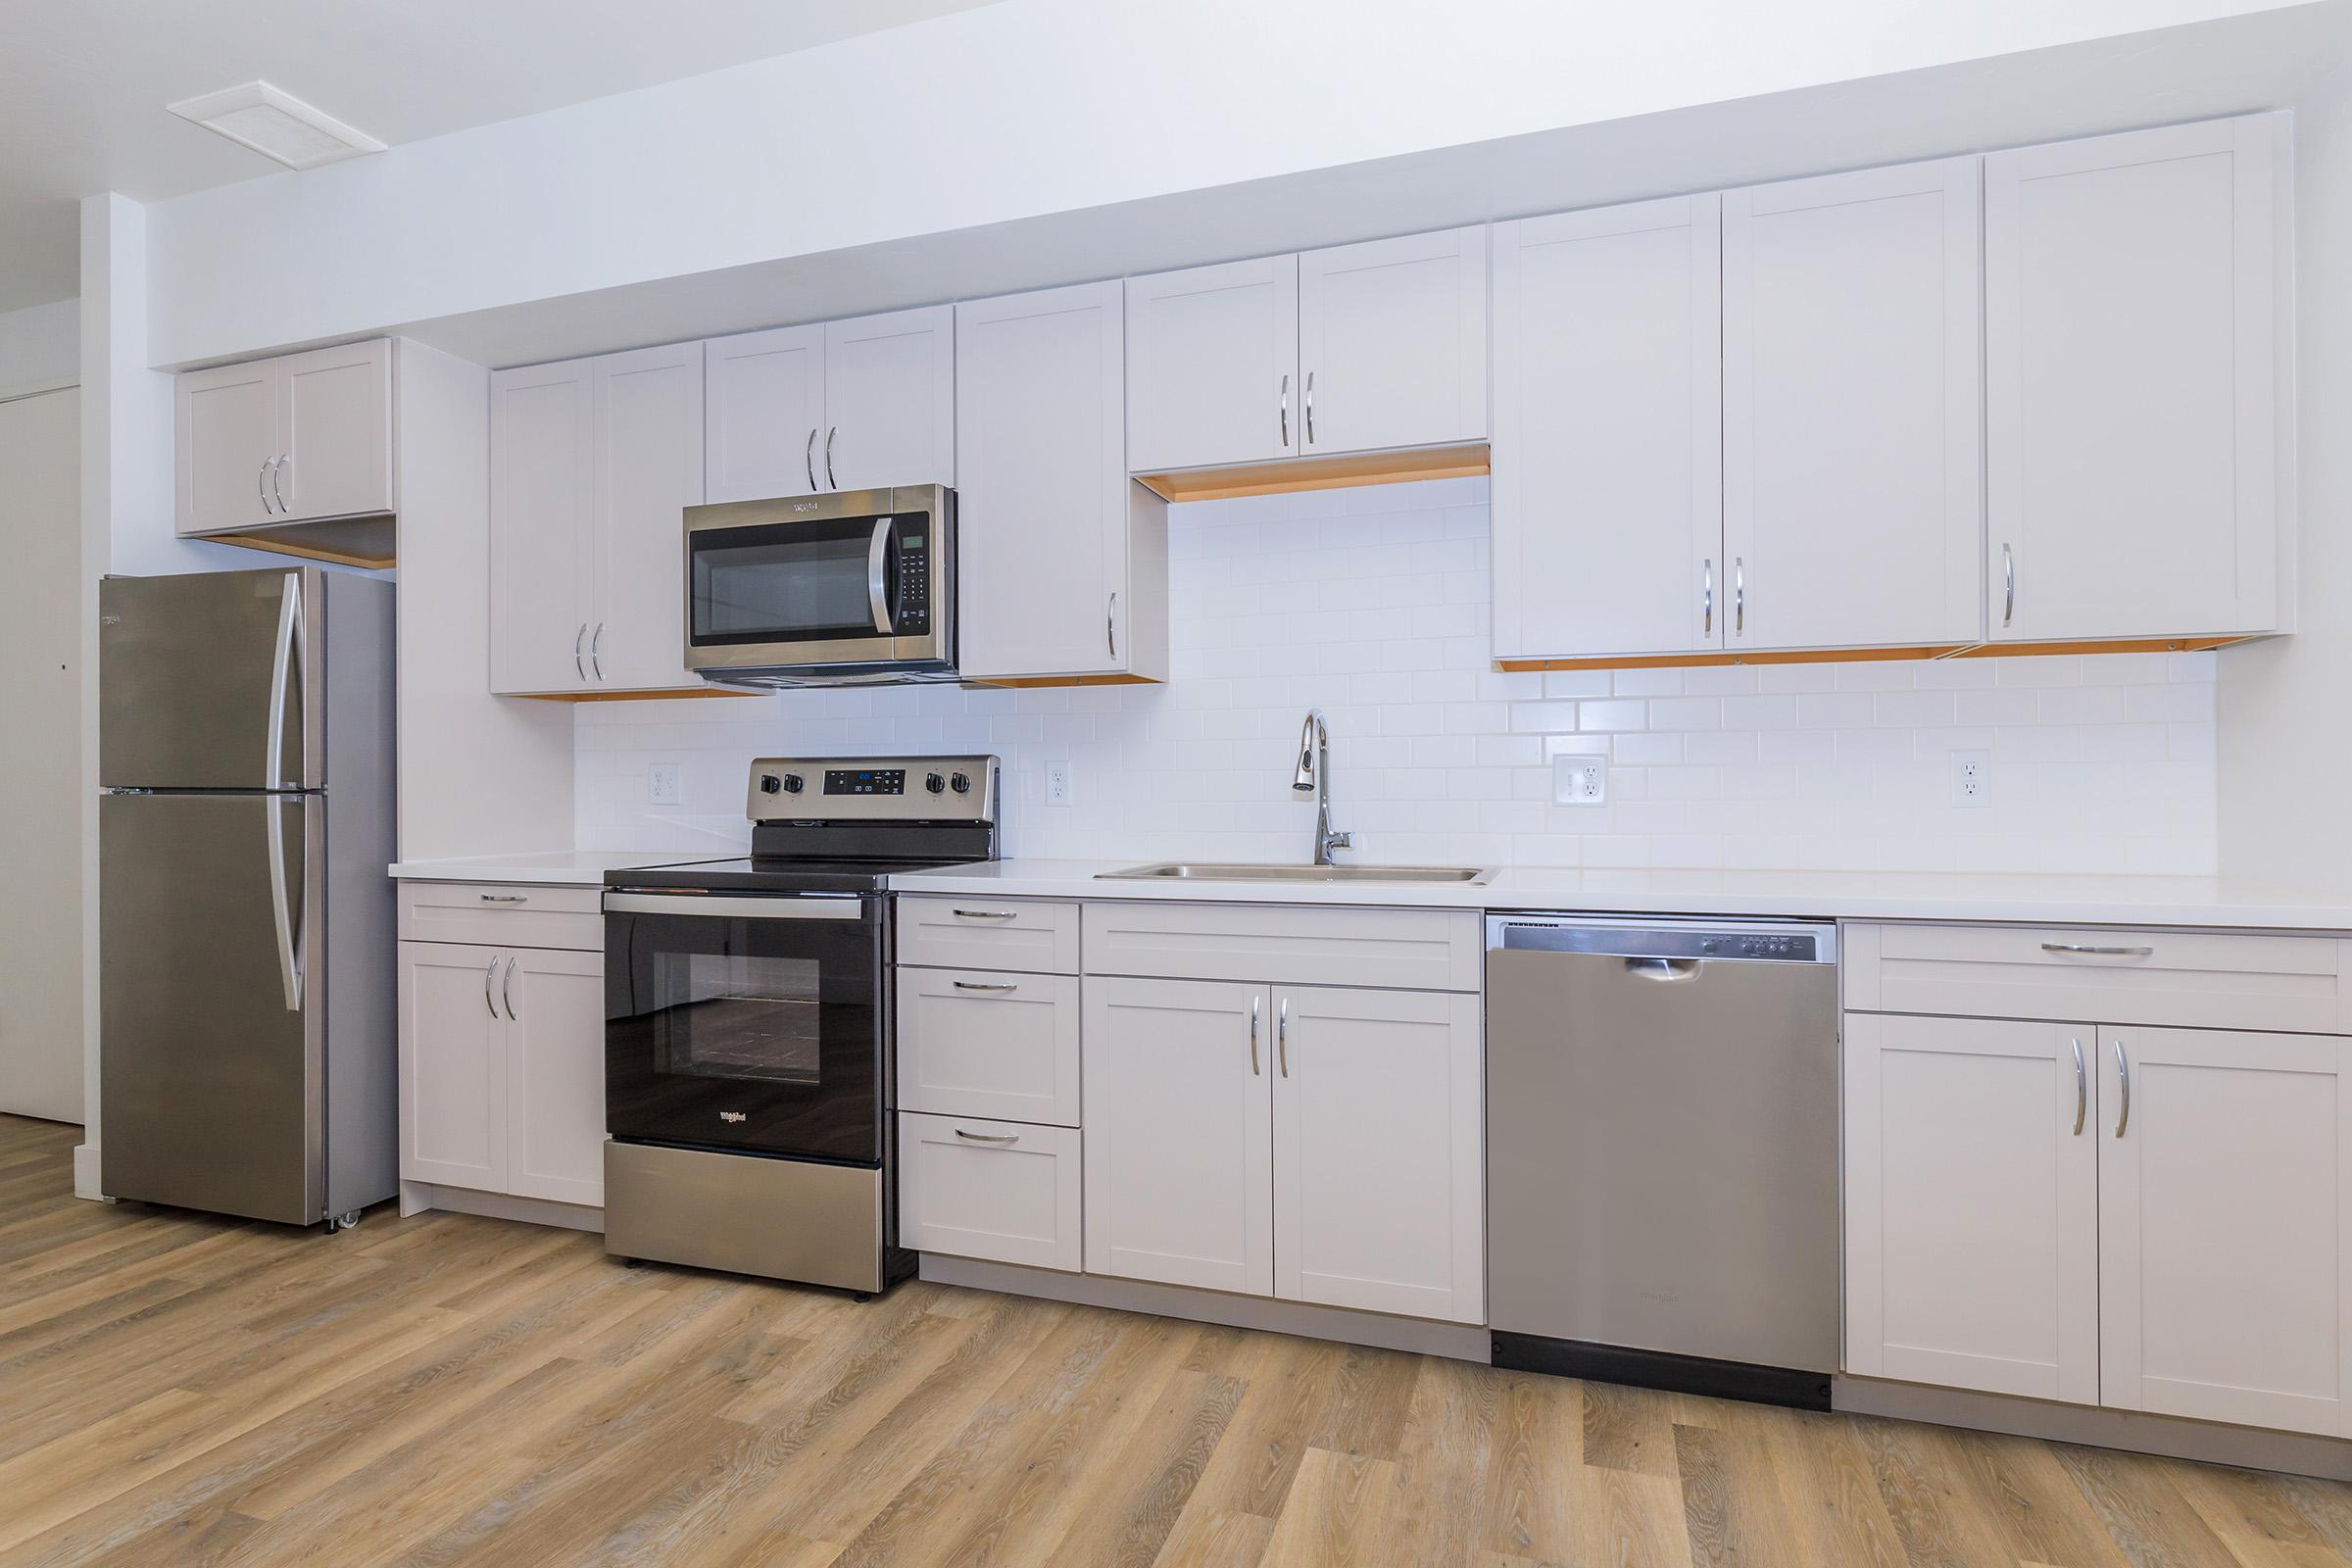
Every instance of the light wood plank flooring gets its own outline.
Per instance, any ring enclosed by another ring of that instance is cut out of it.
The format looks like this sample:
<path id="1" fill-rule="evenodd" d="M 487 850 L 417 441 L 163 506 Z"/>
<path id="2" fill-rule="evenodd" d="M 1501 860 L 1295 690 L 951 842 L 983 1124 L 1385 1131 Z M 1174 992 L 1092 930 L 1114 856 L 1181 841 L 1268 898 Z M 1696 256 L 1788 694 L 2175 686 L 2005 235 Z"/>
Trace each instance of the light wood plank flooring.
<path id="1" fill-rule="evenodd" d="M 595 1238 L 444 1214 L 403 1221 L 382 1210 L 336 1238 L 70 1198 L 71 1129 L 0 1116 L 0 1564 L 638 1564 L 857 1568 L 936 1564 L 1435 1565 L 1952 1565 L 1956 1568 L 2314 1568 L 2352 1561 L 2352 1488 L 1882 1421 L 1790 1413 L 919 1284 L 862 1305 L 831 1294 L 607 1260 Z"/>

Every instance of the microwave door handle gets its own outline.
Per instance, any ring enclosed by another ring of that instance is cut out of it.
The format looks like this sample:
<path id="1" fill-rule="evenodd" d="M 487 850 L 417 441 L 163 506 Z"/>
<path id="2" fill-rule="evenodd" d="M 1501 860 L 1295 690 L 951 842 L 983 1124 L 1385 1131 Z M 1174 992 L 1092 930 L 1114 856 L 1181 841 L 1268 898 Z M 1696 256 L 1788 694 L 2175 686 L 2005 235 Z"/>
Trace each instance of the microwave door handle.
<path id="1" fill-rule="evenodd" d="M 886 560 L 894 518 L 886 516 L 876 519 L 869 545 L 867 560 L 867 583 L 869 602 L 876 633 L 887 636 L 893 633 L 893 618 L 886 589 Z"/>

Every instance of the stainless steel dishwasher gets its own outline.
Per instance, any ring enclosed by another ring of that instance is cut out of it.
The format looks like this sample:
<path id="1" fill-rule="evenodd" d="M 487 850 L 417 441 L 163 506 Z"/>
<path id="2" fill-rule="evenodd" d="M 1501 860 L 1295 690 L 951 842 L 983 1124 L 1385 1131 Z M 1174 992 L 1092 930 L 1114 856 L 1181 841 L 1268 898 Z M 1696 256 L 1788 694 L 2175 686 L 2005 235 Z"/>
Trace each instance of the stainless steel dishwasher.
<path id="1" fill-rule="evenodd" d="M 1494 1365 L 1826 1409 L 1839 1347 L 1839 1155 L 1837 929 L 1830 923 L 1662 919 L 1623 921 L 1532 913 L 1491 916 L 1486 924 L 1490 1306 Z"/>

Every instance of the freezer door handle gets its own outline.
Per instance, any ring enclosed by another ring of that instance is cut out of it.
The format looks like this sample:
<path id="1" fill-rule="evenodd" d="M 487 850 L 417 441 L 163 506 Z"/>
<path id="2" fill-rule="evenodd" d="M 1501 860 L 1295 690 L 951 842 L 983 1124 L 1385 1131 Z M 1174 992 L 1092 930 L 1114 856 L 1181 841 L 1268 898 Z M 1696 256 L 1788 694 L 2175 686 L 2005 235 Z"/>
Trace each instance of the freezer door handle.
<path id="1" fill-rule="evenodd" d="M 302 1009 L 303 977 L 296 934 L 301 908 L 290 886 L 285 847 L 286 813 L 292 809 L 296 831 L 302 831 L 304 800 L 298 797 L 276 796 L 270 797 L 271 817 L 268 825 L 268 865 L 272 903 L 271 907 L 285 1008 L 296 1013 Z"/>
<path id="2" fill-rule="evenodd" d="M 285 724 L 292 680 L 297 672 L 299 633 L 302 613 L 301 572 L 285 574 L 274 652 L 269 703 L 266 761 L 266 788 L 275 789 L 293 786 L 284 773 L 284 744 Z"/>

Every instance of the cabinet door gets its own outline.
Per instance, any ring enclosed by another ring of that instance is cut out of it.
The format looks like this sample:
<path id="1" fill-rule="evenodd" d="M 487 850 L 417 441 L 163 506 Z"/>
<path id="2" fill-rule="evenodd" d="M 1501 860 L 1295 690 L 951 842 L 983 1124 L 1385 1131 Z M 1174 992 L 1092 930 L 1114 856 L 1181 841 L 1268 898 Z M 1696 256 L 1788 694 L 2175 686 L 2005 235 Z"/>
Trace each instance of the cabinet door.
<path id="1" fill-rule="evenodd" d="M 967 677 L 982 679 L 1105 673 L 1165 675 L 1165 506 L 1126 476 L 1119 284 L 1106 282 L 957 306 L 959 501 L 959 666 Z"/>
<path id="2" fill-rule="evenodd" d="M 2112 1407 L 2337 1436 L 2347 1435 L 2349 1242 L 2347 1109 L 2342 1089 L 2346 1042 L 2337 1037 L 2105 1027 L 2099 1031 L 2101 1401 Z"/>
<path id="3" fill-rule="evenodd" d="M 1963 158 L 1728 192 L 1723 199 L 1723 266 L 1725 531 L 1732 575 L 1729 650 L 1968 643 L 1982 627 L 1980 160 Z"/>
<path id="4" fill-rule="evenodd" d="M 495 373 L 491 383 L 491 538 L 492 689 L 501 694 L 572 691 L 587 688 L 586 640 L 595 618 L 593 361 L 578 361 Z"/>
<path id="5" fill-rule="evenodd" d="M 514 1195 L 594 1206 L 602 1206 L 605 1125 L 605 1006 L 602 954 L 542 950 L 516 950 L 502 971 L 497 1000 L 512 1015 L 507 1062 L 507 1191 Z"/>
<path id="6" fill-rule="evenodd" d="M 712 504 L 807 494 L 824 489 L 815 465 L 824 422 L 824 326 L 812 324 L 709 340 L 705 346 L 707 419 L 705 454 L 707 498 Z"/>
<path id="7" fill-rule="evenodd" d="M 1271 1169 L 1272 1007 L 1268 988 L 1247 984 L 1089 977 L 1085 982 L 1082 1061 L 1085 1267 L 1088 1272 L 1264 1296 L 1273 1290 Z"/>
<path id="8" fill-rule="evenodd" d="M 1722 551 L 1719 198 L 1708 194 L 1494 225 L 1494 434 L 1491 490 L 1494 652 L 1497 659 L 1657 654 L 1722 647 L 1728 580 Z"/>
<path id="9" fill-rule="evenodd" d="M 261 361 L 182 373 L 175 377 L 176 530 L 181 536 L 247 527 L 276 520 L 279 515 L 268 494 L 269 465 L 278 455 L 277 381 L 273 362 Z"/>
<path id="10" fill-rule="evenodd" d="M 818 444 L 818 472 L 829 491 L 932 484 L 954 485 L 956 478 L 955 317 L 953 307 L 941 306 L 827 323 L 824 332 L 825 433 Z"/>
<path id="11" fill-rule="evenodd" d="M 2099 1400 L 2098 1117 L 2094 1028 L 2082 1025 L 1848 1013 L 1844 1033 L 1846 1371 L 1856 1374 L 2087 1404 Z"/>
<path id="12" fill-rule="evenodd" d="M 1275 1294 L 1291 1300 L 1473 1323 L 1484 1322 L 1484 1186 L 1482 1049 L 1478 998 L 1469 995 L 1282 987 L 1276 989 L 1273 1102 Z"/>
<path id="13" fill-rule="evenodd" d="M 1488 433 L 1488 229 L 1483 225 L 1307 252 L 1297 258 L 1300 445 L 1307 453 L 1331 453 L 1485 440 Z"/>
<path id="14" fill-rule="evenodd" d="M 602 357 L 594 366 L 594 497 L 599 586 L 597 611 L 589 639 L 590 678 L 609 688 L 696 688 L 701 684 L 683 665 L 685 587 L 682 510 L 703 501 L 704 369 L 702 345 L 689 343 Z"/>
<path id="15" fill-rule="evenodd" d="M 1994 154 L 1985 160 L 1987 554 L 1994 640 L 2107 638 L 2271 630 L 2286 624 L 2278 594 L 2279 473 L 2286 446 L 2279 397 L 2281 316 L 2290 309 L 2289 249 L 2278 232 L 2288 206 L 2286 117 L 2261 115 Z"/>
<path id="16" fill-rule="evenodd" d="M 271 483 L 285 501 L 286 515 L 300 519 L 385 513 L 395 510 L 392 397 L 392 343 L 379 339 L 283 357 L 275 362 L 279 378 L 277 453 L 283 458 Z"/>
<path id="17" fill-rule="evenodd" d="M 1302 401 L 1298 372 L 1298 258 L 1284 256 L 1132 278 L 1125 285 L 1130 463 L 1135 473 L 1237 464 L 1298 455 L 1303 442 Z"/>
<path id="18" fill-rule="evenodd" d="M 399 1031 L 400 1178 L 503 1193 L 508 1177 L 508 1029 L 496 997 L 507 955 L 495 949 L 454 944 L 404 942 L 399 945 Z"/>

